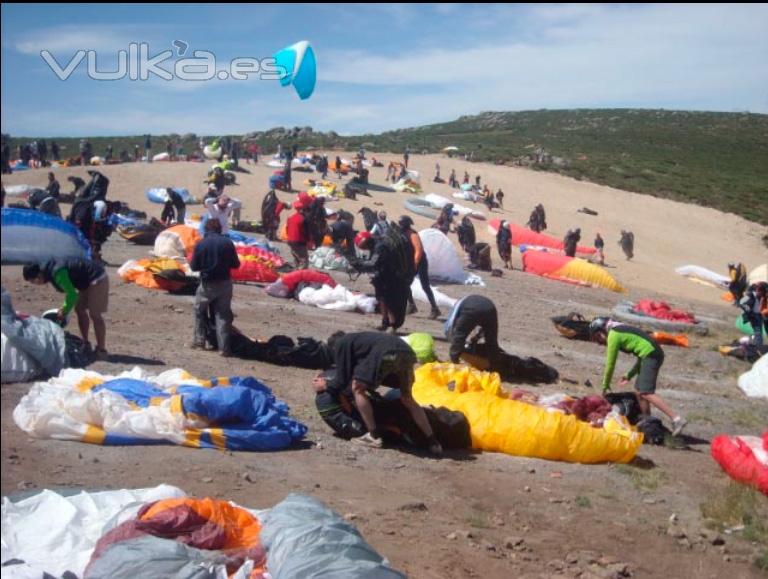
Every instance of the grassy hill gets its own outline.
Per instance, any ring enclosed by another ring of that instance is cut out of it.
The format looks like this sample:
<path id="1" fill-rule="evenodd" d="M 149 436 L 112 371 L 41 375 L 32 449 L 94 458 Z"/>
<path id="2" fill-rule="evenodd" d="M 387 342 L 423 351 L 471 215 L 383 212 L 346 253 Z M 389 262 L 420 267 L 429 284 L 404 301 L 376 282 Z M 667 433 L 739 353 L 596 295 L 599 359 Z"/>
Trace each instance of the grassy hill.
<path id="1" fill-rule="evenodd" d="M 274 151 L 278 142 L 288 146 L 355 149 L 365 143 L 368 151 L 401 154 L 407 145 L 414 152 L 438 152 L 447 146 L 458 146 L 461 153 L 472 153 L 473 160 L 529 166 L 533 170 L 552 171 L 576 178 L 627 190 L 708 206 L 739 215 L 768 226 L 768 115 L 752 114 L 620 109 L 512 112 L 490 112 L 460 118 L 450 122 L 386 132 L 378 135 L 340 136 L 334 133 L 318 133 L 309 128 L 277 129 L 247 134 L 249 139 L 259 143 L 267 151 Z M 143 144 L 142 137 L 91 138 L 96 154 L 101 154 L 109 142 L 117 155 L 124 148 L 132 153 L 134 144 Z M 56 139 L 66 147 L 65 155 L 77 155 L 77 139 Z M 195 150 L 197 139 L 194 134 L 180 139 L 186 151 Z M 168 137 L 160 136 L 152 139 L 155 151 L 164 150 Z M 537 150 L 546 152 L 544 156 L 535 161 Z M 13 146 L 30 139 L 12 139 Z"/>

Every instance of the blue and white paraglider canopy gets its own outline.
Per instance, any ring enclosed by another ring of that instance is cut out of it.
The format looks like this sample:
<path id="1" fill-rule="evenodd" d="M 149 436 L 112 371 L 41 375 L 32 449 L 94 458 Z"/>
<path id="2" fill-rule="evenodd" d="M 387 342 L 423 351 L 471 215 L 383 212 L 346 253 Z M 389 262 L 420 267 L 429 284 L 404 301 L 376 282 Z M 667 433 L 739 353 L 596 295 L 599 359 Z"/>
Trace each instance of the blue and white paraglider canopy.
<path id="1" fill-rule="evenodd" d="M 301 41 L 275 53 L 274 57 L 276 65 L 284 69 L 286 73 L 280 80 L 282 86 L 287 86 L 292 84 L 301 100 L 305 100 L 313 94 L 316 82 L 316 60 L 313 48 L 308 41 Z"/>

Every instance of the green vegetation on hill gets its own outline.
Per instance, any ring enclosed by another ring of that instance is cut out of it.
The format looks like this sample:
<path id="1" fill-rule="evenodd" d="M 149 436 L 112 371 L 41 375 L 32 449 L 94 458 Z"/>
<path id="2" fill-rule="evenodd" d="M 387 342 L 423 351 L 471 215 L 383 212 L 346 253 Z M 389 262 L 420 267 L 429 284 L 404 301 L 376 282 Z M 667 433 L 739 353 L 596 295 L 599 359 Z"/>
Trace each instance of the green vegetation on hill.
<path id="1" fill-rule="evenodd" d="M 512 112 L 488 112 L 450 122 L 386 132 L 378 135 L 340 136 L 335 133 L 319 133 L 307 127 L 290 129 L 279 128 L 246 134 L 245 138 L 261 145 L 264 151 L 273 152 L 279 142 L 286 146 L 356 149 L 365 143 L 367 151 L 402 154 L 407 145 L 414 152 L 441 152 L 445 146 L 458 146 L 460 154 L 471 153 L 474 161 L 525 165 L 534 170 L 552 171 L 578 179 L 623 189 L 710 207 L 735 214 L 768 226 L 768 115 L 754 114 L 621 109 Z M 124 149 L 132 155 L 135 144 L 143 145 L 143 137 L 91 138 L 95 154 L 103 154 L 107 144 L 112 143 L 116 156 Z M 55 139 L 66 148 L 61 156 L 77 156 L 78 139 Z M 187 153 L 196 150 L 198 136 L 174 136 Z M 154 153 L 164 150 L 169 136 L 152 137 Z M 13 138 L 12 147 L 31 139 Z M 534 163 L 537 151 L 546 153 Z"/>

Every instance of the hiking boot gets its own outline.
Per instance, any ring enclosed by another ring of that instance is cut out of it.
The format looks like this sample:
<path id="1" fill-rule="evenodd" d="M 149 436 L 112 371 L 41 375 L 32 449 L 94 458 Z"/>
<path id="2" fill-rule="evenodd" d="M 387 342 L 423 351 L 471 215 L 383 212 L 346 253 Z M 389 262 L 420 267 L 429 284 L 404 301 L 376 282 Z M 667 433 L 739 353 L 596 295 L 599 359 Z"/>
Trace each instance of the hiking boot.
<path id="1" fill-rule="evenodd" d="M 676 436 L 680 435 L 683 430 L 688 422 L 683 416 L 678 416 L 672 420 L 672 425 L 673 427 L 672 432 L 672 436 Z"/>
<path id="2" fill-rule="evenodd" d="M 441 314 L 441 311 L 437 308 L 433 308 L 430 313 L 429 315 L 429 319 L 434 320 L 438 318 Z"/>
<path id="3" fill-rule="evenodd" d="M 352 437 L 351 441 L 356 444 L 373 448 L 382 448 L 383 442 L 381 438 L 374 438 L 369 432 L 359 437 L 353 438 Z"/>
<path id="4" fill-rule="evenodd" d="M 104 349 L 97 349 L 96 351 L 95 349 L 93 356 L 95 361 L 104 361 L 108 360 L 109 356 L 108 350 Z"/>
<path id="5" fill-rule="evenodd" d="M 407 315 L 412 315 L 418 312 L 418 309 L 414 302 L 408 305 Z"/>

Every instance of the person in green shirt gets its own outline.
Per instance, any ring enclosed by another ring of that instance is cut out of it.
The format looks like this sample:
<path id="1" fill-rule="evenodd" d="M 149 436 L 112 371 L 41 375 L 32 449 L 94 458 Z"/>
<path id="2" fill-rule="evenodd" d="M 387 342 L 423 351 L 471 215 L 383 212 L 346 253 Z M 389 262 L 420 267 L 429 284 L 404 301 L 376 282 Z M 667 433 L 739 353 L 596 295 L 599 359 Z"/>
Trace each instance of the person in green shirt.
<path id="1" fill-rule="evenodd" d="M 646 416 L 650 415 L 650 405 L 655 406 L 672 420 L 672 433 L 675 437 L 680 434 L 687 423 L 686 419 L 674 412 L 656 392 L 658 374 L 664 360 L 664 352 L 657 342 L 650 336 L 638 328 L 614 322 L 604 317 L 597 317 L 590 325 L 590 333 L 592 340 L 606 344 L 606 363 L 602 383 L 603 393 L 608 392 L 611 388 L 611 384 L 619 351 L 634 355 L 637 359 L 635 365 L 620 379 L 620 385 L 625 385 L 636 376 L 635 389 L 642 414 Z"/>
<path id="2" fill-rule="evenodd" d="M 103 315 L 108 309 L 109 279 L 102 265 L 94 261 L 82 259 L 69 259 L 63 261 L 51 260 L 43 264 L 26 264 L 23 269 L 24 279 L 36 285 L 44 285 L 50 282 L 57 291 L 65 294 L 65 301 L 58 311 L 57 317 L 60 322 L 64 321 L 73 309 L 76 311 L 80 333 L 87 346 L 90 346 L 89 341 L 90 322 L 93 322 L 97 345 L 95 355 L 98 360 L 106 359 L 108 355 L 106 348 L 106 325 Z"/>

